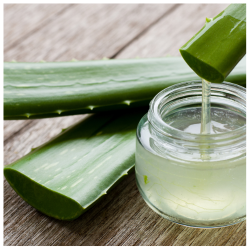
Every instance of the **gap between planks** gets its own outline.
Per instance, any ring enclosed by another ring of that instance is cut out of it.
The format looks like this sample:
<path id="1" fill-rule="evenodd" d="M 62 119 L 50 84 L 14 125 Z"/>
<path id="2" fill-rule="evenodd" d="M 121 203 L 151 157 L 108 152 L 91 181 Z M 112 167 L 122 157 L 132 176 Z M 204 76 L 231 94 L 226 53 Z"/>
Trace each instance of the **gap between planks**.
<path id="1" fill-rule="evenodd" d="M 17 135 L 22 131 L 24 131 L 33 126 L 32 124 L 31 126 L 29 125 L 35 121 L 33 120 L 16 120 L 12 121 L 4 121 L 4 144 L 9 143 L 7 142 L 13 138 L 13 137 Z"/>
<path id="2" fill-rule="evenodd" d="M 166 16 L 173 12 L 174 10 L 178 8 L 181 4 L 175 4 L 177 5 L 173 5 L 171 9 L 168 10 L 164 13 L 156 20 L 143 30 L 136 36 L 131 40 L 124 46 L 120 49 L 112 56 L 111 55 L 110 59 L 114 59 L 121 53 L 129 46 L 132 45 L 133 42 L 141 37 L 150 29 L 160 21 Z"/>

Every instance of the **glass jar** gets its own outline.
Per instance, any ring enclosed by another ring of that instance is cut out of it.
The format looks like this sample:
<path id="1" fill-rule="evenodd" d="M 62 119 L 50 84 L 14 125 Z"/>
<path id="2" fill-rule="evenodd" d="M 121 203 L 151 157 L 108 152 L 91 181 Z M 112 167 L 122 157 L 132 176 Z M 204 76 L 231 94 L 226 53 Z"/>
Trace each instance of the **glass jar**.
<path id="1" fill-rule="evenodd" d="M 212 129 L 210 134 L 200 134 L 202 87 L 201 81 L 190 81 L 171 86 L 158 93 L 151 102 L 149 111 L 140 121 L 137 129 L 136 152 L 136 161 L 135 166 L 137 186 L 144 200 L 157 213 L 173 222 L 188 226 L 206 228 L 228 226 L 245 220 L 246 210 L 246 93 L 245 88 L 231 83 L 211 84 L 211 111 Z"/>

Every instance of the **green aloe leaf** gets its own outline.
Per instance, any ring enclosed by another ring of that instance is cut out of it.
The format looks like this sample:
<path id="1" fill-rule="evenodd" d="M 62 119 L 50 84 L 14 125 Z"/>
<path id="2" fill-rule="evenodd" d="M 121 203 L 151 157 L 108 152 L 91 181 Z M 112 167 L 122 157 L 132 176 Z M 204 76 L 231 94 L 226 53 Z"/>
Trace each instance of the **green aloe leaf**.
<path id="1" fill-rule="evenodd" d="M 113 110 L 131 108 L 142 106 L 147 106 L 152 98 L 160 91 L 169 86 L 181 82 L 200 79 L 192 70 L 181 57 L 167 57 L 165 58 L 131 59 L 123 60 L 114 60 L 63 62 L 41 63 L 4 63 L 4 119 L 8 120 L 15 119 L 28 119 L 52 117 Z M 226 79 L 226 81 L 246 85 L 246 61 L 244 58 Z"/>
<path id="2" fill-rule="evenodd" d="M 7 180 L 14 190 L 27 202 L 38 210 L 52 217 L 63 220 L 72 220 L 79 216 L 94 204 L 114 186 L 119 181 L 133 169 L 135 161 L 134 157 L 136 128 L 141 117 L 145 114 L 146 110 L 120 114 L 115 113 L 111 114 L 109 113 L 93 115 L 63 132 L 53 139 L 45 144 L 34 150 L 22 158 L 4 168 L 4 174 Z"/>
<path id="3" fill-rule="evenodd" d="M 210 82 L 219 83 L 223 82 L 224 80 L 238 63 L 246 54 L 246 4 L 230 4 L 228 7 L 214 18 L 206 18 L 206 22 L 203 28 L 196 34 L 185 44 L 180 49 L 180 53 L 188 65 L 193 69 L 196 74 Z"/>

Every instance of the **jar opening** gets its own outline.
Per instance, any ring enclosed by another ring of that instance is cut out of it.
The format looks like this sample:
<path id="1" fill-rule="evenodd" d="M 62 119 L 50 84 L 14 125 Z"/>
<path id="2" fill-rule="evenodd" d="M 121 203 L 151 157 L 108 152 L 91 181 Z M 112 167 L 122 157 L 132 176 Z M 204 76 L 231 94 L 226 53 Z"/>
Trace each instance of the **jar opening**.
<path id="1" fill-rule="evenodd" d="M 206 140 L 207 143 L 217 141 L 231 140 L 236 137 L 244 137 L 246 129 L 246 93 L 245 88 L 231 83 L 225 82 L 219 84 L 211 83 L 211 112 L 213 124 L 213 129 L 211 134 L 200 134 L 201 109 L 202 95 L 202 85 L 201 81 L 190 81 L 177 84 L 167 88 L 158 93 L 151 102 L 148 114 L 148 120 L 155 130 L 163 135 L 172 137 L 178 139 L 189 141 L 202 141 Z"/>

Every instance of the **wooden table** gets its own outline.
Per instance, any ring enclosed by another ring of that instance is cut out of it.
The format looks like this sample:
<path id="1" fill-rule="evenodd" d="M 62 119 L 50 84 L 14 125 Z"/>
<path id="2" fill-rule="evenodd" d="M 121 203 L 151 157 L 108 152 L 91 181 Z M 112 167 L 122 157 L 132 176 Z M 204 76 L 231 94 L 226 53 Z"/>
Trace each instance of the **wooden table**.
<path id="1" fill-rule="evenodd" d="M 174 5 L 170 4 L 162 5 L 144 5 L 138 4 L 120 5 L 114 4 L 78 5 L 72 4 L 46 5 L 8 5 L 4 7 L 4 61 L 68 61 L 74 58 L 81 60 L 88 60 L 108 58 L 162 57 L 167 55 L 176 56 L 180 55 L 178 49 L 204 25 L 206 17 L 213 17 L 224 9 L 227 5 L 223 4 L 211 5 L 206 4 Z M 135 177 L 133 173 L 107 195 L 103 201 L 74 221 L 60 221 L 46 216 L 36 210 L 21 199 L 4 179 L 4 245 L 180 245 L 246 245 L 246 222 L 229 227 L 207 230 L 184 227 L 165 220 L 151 210 L 142 199 L 135 184 Z M 8 164 L 28 153 L 31 149 L 40 145 L 60 132 L 64 128 L 80 120 L 85 115 L 49 119 L 18 121 L 4 121 L 4 165 Z"/>

